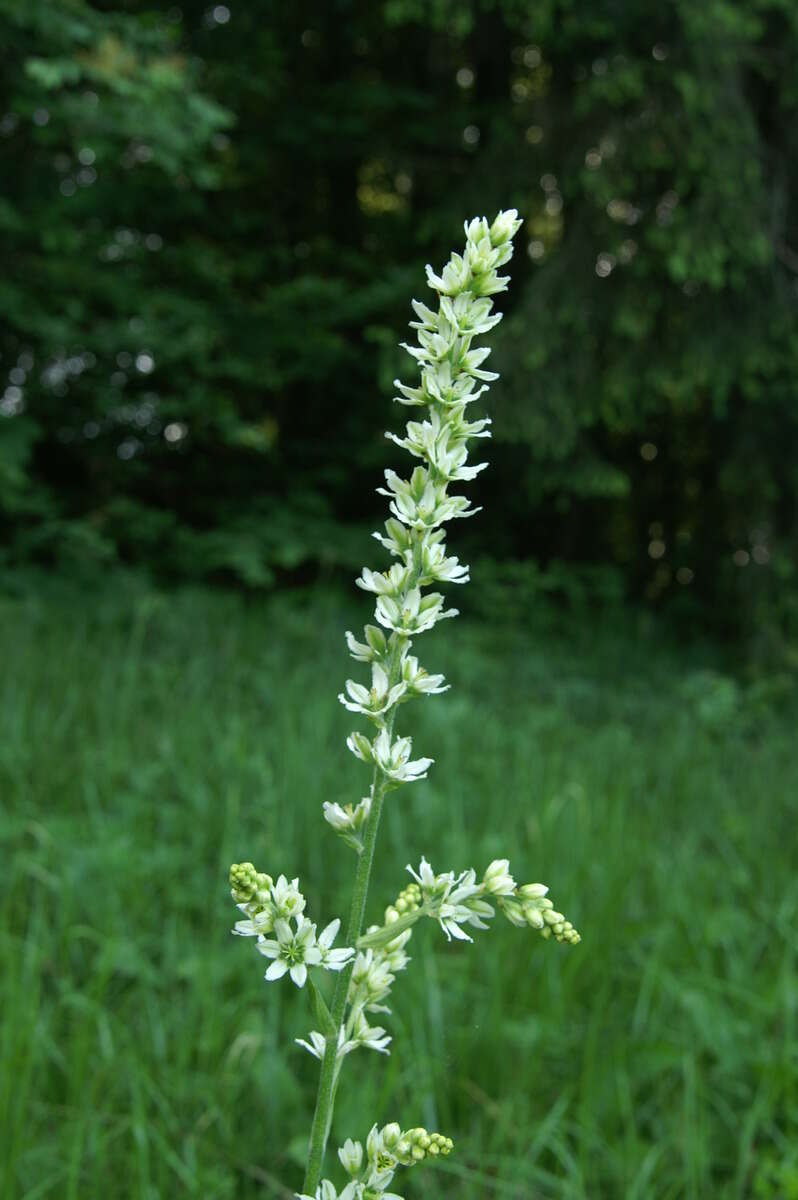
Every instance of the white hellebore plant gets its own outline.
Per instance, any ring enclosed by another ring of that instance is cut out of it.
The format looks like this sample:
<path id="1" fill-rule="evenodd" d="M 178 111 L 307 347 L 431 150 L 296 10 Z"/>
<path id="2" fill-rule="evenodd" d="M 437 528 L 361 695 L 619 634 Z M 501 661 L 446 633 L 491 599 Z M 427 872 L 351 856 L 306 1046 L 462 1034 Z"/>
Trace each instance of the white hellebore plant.
<path id="1" fill-rule="evenodd" d="M 387 437 L 417 460 L 407 479 L 388 469 L 380 493 L 387 497 L 390 516 L 374 536 L 395 561 L 384 571 L 363 567 L 357 586 L 375 597 L 375 624 L 366 624 L 361 642 L 349 631 L 345 636 L 352 659 L 370 668 L 370 682 L 348 680 L 338 698 L 345 708 L 373 725 L 371 736 L 357 729 L 346 738 L 349 750 L 372 769 L 369 793 L 356 804 L 324 803 L 324 819 L 358 857 L 344 948 L 332 948 L 341 923 L 335 918 L 317 935 L 297 880 L 280 875 L 276 881 L 247 862 L 233 865 L 230 872 L 232 895 L 243 915 L 233 932 L 256 939 L 256 948 L 271 962 L 264 976 L 270 983 L 287 974 L 300 989 L 307 981 L 320 1028 L 297 1042 L 320 1062 L 320 1076 L 301 1200 L 403 1200 L 389 1188 L 398 1169 L 451 1152 L 452 1140 L 416 1127 L 403 1132 L 397 1123 L 371 1129 L 364 1146 L 347 1138 L 337 1154 L 348 1179 L 340 1190 L 321 1174 L 343 1059 L 360 1047 L 389 1054 L 390 1033 L 370 1020 L 374 1014 L 391 1014 L 386 1004 L 396 977 L 410 963 L 406 948 L 418 919 L 432 917 L 449 940 L 472 941 L 470 930 L 486 930 L 498 908 L 514 926 L 535 929 L 545 938 L 576 945 L 580 935 L 548 898 L 545 884 L 516 884 L 507 859 L 493 860 L 479 879 L 474 868 L 436 873 L 424 857 L 409 883 L 385 910 L 383 923 L 363 929 L 374 851 L 385 796 L 402 785 L 425 779 L 434 759 L 412 756 L 411 738 L 395 733 L 395 718 L 402 703 L 448 690 L 442 675 L 428 673 L 410 653 L 413 638 L 456 614 L 435 585 L 468 583 L 469 569 L 446 550 L 445 525 L 478 512 L 463 495 L 449 493 L 450 485 L 472 480 L 487 464 L 468 462 L 468 441 L 490 437 L 488 417 L 471 417 L 469 408 L 498 376 L 483 367 L 490 349 L 473 343 L 501 320 L 490 298 L 506 289 L 508 280 L 498 272 L 512 257 L 512 240 L 521 223 L 513 209 L 489 221 L 478 217 L 465 224 L 466 242 L 463 254 L 454 253 L 439 275 L 427 266 L 427 281 L 436 299 L 435 307 L 413 300 L 417 345 L 404 345 L 420 373 L 412 386 L 396 381 L 398 403 L 421 411 L 418 419 L 408 420 L 404 436 L 389 432 Z M 338 972 L 334 991 L 325 998 L 321 982 L 324 971 Z"/>

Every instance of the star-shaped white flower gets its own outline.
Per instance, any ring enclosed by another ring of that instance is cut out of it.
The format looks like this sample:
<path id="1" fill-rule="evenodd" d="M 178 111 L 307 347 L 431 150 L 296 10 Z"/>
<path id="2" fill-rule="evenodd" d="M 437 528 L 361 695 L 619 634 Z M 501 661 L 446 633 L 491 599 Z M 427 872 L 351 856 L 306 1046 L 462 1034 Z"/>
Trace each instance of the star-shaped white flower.
<path id="1" fill-rule="evenodd" d="M 340 920 L 336 918 L 316 937 L 316 926 L 300 914 L 295 920 L 296 930 L 292 930 L 290 922 L 282 918 L 275 921 L 274 929 L 275 939 L 259 938 L 257 949 L 265 956 L 273 960 L 264 977 L 269 981 L 274 981 L 289 973 L 292 980 L 299 988 L 305 985 L 308 967 L 320 966 L 327 970 L 340 971 L 354 954 L 353 948 L 332 949 L 332 943 L 340 926 Z"/>
<path id="2" fill-rule="evenodd" d="M 362 1009 L 358 1014 L 354 1024 L 351 1040 L 353 1047 L 362 1046 L 386 1054 L 390 1053 L 387 1048 L 392 1039 L 386 1032 L 384 1028 L 379 1026 L 370 1027 Z"/>
<path id="3" fill-rule="evenodd" d="M 403 681 L 389 688 L 389 678 L 384 669 L 377 663 L 372 663 L 372 685 L 371 690 L 351 680 L 346 680 L 346 690 L 348 696 L 340 692 L 338 699 L 349 711 L 361 713 L 372 718 L 377 718 L 396 703 L 406 690 L 406 685 Z"/>
<path id="4" fill-rule="evenodd" d="M 285 875 L 281 874 L 276 882 L 270 889 L 272 902 L 276 915 L 282 918 L 296 918 L 305 910 L 306 901 L 299 888 L 299 879 L 295 878 L 289 883 Z"/>
<path id="5" fill-rule="evenodd" d="M 493 917 L 494 911 L 490 905 L 479 898 L 483 887 L 477 884 L 474 869 L 462 871 L 458 877 L 451 871 L 436 875 L 427 860 L 423 857 L 417 873 L 409 864 L 408 870 L 420 886 L 427 913 L 438 921 L 447 939 L 473 940 L 460 926 L 466 924 L 485 929 L 483 917 Z"/>
<path id="6" fill-rule="evenodd" d="M 426 778 L 427 770 L 434 760 L 430 758 L 422 758 L 410 761 L 412 742 L 409 737 L 401 737 L 392 742 L 387 730 L 383 730 L 373 742 L 373 754 L 374 760 L 387 776 L 398 782 L 410 782 Z"/>
<path id="7" fill-rule="evenodd" d="M 317 1059 L 322 1060 L 326 1049 L 326 1039 L 322 1033 L 313 1030 L 308 1034 L 309 1040 L 295 1038 L 296 1043 L 301 1046 Z M 339 1028 L 337 1048 L 337 1058 L 341 1058 L 355 1048 L 355 1044 L 345 1042 L 345 1029 L 343 1025 Z"/>
<path id="8" fill-rule="evenodd" d="M 355 731 L 347 738 L 347 746 L 355 756 L 368 763 L 376 763 L 386 776 L 397 783 L 409 782 L 426 778 L 427 768 L 435 761 L 430 758 L 423 758 L 411 761 L 412 740 L 408 737 L 401 737 L 392 742 L 388 730 L 383 728 L 373 743 L 362 733 Z"/>
<path id="9" fill-rule="evenodd" d="M 319 965 L 328 970 L 339 971 L 348 963 L 355 953 L 354 949 L 350 947 L 332 949 L 332 943 L 337 935 L 341 923 L 340 919 L 336 918 L 329 923 L 318 937 L 317 946 L 320 953 Z"/>
<path id="10" fill-rule="evenodd" d="M 292 930 L 288 921 L 282 918 L 276 920 L 274 928 L 276 939 L 264 939 L 258 942 L 258 950 L 267 957 L 274 960 L 266 972 L 265 977 L 267 981 L 275 981 L 288 972 L 293 982 L 299 987 L 304 986 L 307 978 L 307 967 L 320 964 L 323 955 L 316 942 L 315 926 L 300 914 L 296 919 L 296 933 Z"/>

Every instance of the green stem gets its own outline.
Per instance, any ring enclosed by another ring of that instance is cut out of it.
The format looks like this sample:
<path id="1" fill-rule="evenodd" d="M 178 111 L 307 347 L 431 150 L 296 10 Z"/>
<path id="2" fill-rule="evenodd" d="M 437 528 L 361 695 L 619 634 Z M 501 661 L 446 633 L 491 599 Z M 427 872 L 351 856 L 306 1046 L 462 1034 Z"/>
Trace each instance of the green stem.
<path id="1" fill-rule="evenodd" d="M 407 929 L 412 927 L 419 919 L 427 914 L 428 909 L 421 907 L 413 911 L 401 916 L 391 924 L 382 926 L 374 932 L 360 936 L 356 943 L 356 949 L 361 950 L 372 948 L 378 948 L 392 941 Z"/>
<path id="2" fill-rule="evenodd" d="M 322 1164 L 331 1122 L 337 1079 L 336 1065 L 338 1046 L 337 1034 L 344 1017 L 350 980 L 354 966 L 354 958 L 338 976 L 331 1009 L 331 1016 L 337 1035 L 326 1037 L 310 1139 L 308 1160 L 303 1186 L 303 1194 L 314 1196 L 320 1180 Z M 384 797 L 387 789 L 388 780 L 375 765 L 371 791 L 372 804 L 363 835 L 363 847 L 358 859 L 346 938 L 346 945 L 354 947 L 362 932 L 375 847 Z M 388 686 L 393 686 L 398 680 L 401 658 L 401 649 L 405 638 L 397 635 L 394 642 Z M 390 711 L 386 725 L 389 735 L 393 732 L 396 707 Z"/>

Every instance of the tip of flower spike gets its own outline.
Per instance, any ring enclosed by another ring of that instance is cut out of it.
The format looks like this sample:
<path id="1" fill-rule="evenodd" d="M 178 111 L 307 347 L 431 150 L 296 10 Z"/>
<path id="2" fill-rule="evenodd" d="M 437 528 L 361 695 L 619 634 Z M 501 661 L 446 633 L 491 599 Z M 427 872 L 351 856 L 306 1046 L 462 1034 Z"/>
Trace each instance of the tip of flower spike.
<path id="1" fill-rule="evenodd" d="M 516 208 L 499 212 L 490 228 L 490 237 L 492 245 L 496 247 L 504 244 L 512 239 L 523 222 L 518 217 Z"/>
<path id="2" fill-rule="evenodd" d="M 414 1165 L 422 1161 L 427 1157 L 449 1156 L 454 1147 L 453 1140 L 437 1132 L 429 1132 L 423 1128 L 415 1128 L 400 1134 L 394 1150 L 399 1161 L 405 1165 Z"/>

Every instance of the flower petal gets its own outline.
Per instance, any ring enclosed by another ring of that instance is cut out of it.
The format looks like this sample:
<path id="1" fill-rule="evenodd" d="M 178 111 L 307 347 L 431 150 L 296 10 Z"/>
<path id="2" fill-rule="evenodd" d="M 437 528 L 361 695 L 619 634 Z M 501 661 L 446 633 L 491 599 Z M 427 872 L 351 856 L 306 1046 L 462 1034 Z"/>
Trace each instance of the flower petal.
<path id="1" fill-rule="evenodd" d="M 280 947 L 279 943 L 271 939 L 262 939 L 257 942 L 257 950 L 265 956 L 271 958 L 276 959 L 280 953 Z"/>
<path id="2" fill-rule="evenodd" d="M 269 967 L 265 975 L 267 981 L 274 981 L 282 977 L 289 968 L 285 960 L 277 958 Z"/>
<path id="3" fill-rule="evenodd" d="M 293 965 L 290 969 L 290 976 L 293 982 L 299 987 L 304 986 L 307 978 L 307 968 L 304 962 Z"/>
<path id="4" fill-rule="evenodd" d="M 329 923 L 318 937 L 318 944 L 324 949 L 329 949 L 338 933 L 341 923 L 339 918 L 336 918 Z"/>

